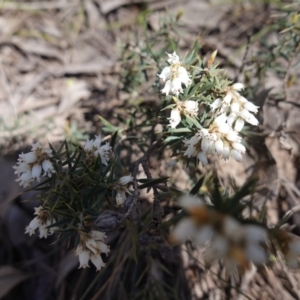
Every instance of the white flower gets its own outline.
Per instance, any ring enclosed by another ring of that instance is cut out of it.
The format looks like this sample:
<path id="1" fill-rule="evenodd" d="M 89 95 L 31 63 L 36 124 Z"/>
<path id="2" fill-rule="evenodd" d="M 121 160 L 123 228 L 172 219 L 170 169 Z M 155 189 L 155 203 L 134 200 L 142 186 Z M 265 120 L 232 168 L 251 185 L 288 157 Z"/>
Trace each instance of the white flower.
<path id="1" fill-rule="evenodd" d="M 20 183 L 21 186 L 25 187 L 29 186 L 31 182 L 35 180 L 39 182 L 41 178 L 42 172 L 44 171 L 43 175 L 51 177 L 53 172 L 55 172 L 52 165 L 50 159 L 52 156 L 52 151 L 48 149 L 49 150 L 42 149 L 40 145 L 41 144 L 37 143 L 32 145 L 32 151 L 24 154 L 24 153 L 20 154 L 17 164 L 13 167 L 15 170 L 15 174 L 17 174 L 19 178 L 15 180 Z"/>
<path id="2" fill-rule="evenodd" d="M 236 90 L 237 91 L 239 91 L 245 88 L 244 84 L 242 83 L 236 83 L 232 85 L 232 88 Z"/>
<path id="3" fill-rule="evenodd" d="M 76 256 L 80 257 L 79 258 L 79 262 L 80 264 L 78 268 L 85 268 L 89 267 L 89 264 L 88 264 L 90 257 L 90 251 L 87 251 L 89 250 L 83 248 L 83 246 L 79 244 L 76 249 Z"/>
<path id="4" fill-rule="evenodd" d="M 127 185 L 129 183 L 133 181 L 133 177 L 130 175 L 126 175 L 128 176 L 124 176 L 119 179 L 119 184 L 123 185 Z"/>
<path id="5" fill-rule="evenodd" d="M 81 232 L 80 235 L 80 242 L 77 247 L 75 253 L 79 258 L 79 264 L 80 262 L 79 268 L 85 268 L 89 267 L 89 259 L 95 266 L 97 271 L 101 270 L 105 265 L 102 260 L 101 253 L 106 253 L 107 255 L 110 250 L 109 248 L 103 241 L 106 237 L 105 233 L 98 231 L 93 230 L 89 233 Z"/>
<path id="6" fill-rule="evenodd" d="M 117 206 L 123 206 L 124 203 L 126 199 L 126 195 L 125 191 L 121 190 L 117 192 L 116 196 L 116 200 Z"/>
<path id="7" fill-rule="evenodd" d="M 171 111 L 171 115 L 169 119 L 168 117 L 170 123 L 171 124 L 167 125 L 174 129 L 179 124 L 181 120 L 180 112 L 179 109 L 176 108 Z"/>
<path id="8" fill-rule="evenodd" d="M 179 57 L 176 53 L 175 51 L 171 54 L 167 53 L 168 57 L 169 57 L 167 61 L 168 61 L 168 63 L 172 64 L 180 62 L 179 61 Z"/>
<path id="9" fill-rule="evenodd" d="M 165 85 L 161 92 L 167 95 L 171 93 L 178 95 L 183 92 L 182 85 L 183 84 L 186 86 L 190 85 L 191 81 L 190 77 L 186 69 L 182 66 L 178 56 L 175 51 L 173 54 L 166 54 L 169 56 L 168 63 L 171 65 L 166 67 L 162 70 L 162 73 L 157 75 L 165 82 Z"/>
<path id="10" fill-rule="evenodd" d="M 28 233 L 30 236 L 34 234 L 36 229 L 39 229 L 39 238 L 47 238 L 47 236 L 53 234 L 53 232 L 58 228 L 56 227 L 46 228 L 57 222 L 56 221 L 55 219 L 50 217 L 50 215 L 48 211 L 44 210 L 42 206 L 38 206 L 40 207 L 35 208 L 35 213 L 33 213 L 37 216 L 31 221 L 29 225 L 25 227 L 25 233 Z"/>
<path id="11" fill-rule="evenodd" d="M 188 218 L 184 218 L 178 222 L 172 232 L 172 239 L 176 241 L 183 242 L 189 239 L 195 235 L 197 231 L 195 224 L 192 219 Z"/>
<path id="12" fill-rule="evenodd" d="M 186 113 L 192 115 L 192 116 L 197 115 L 198 111 L 198 103 L 197 101 L 187 100 L 188 101 L 184 101 L 183 104 L 185 112 Z"/>
<path id="13" fill-rule="evenodd" d="M 96 269 L 96 271 L 100 271 L 102 267 L 105 267 L 105 263 L 104 263 L 100 254 L 91 254 L 90 257 L 91 262 L 95 265 Z"/>
<path id="14" fill-rule="evenodd" d="M 99 157 L 97 156 L 100 155 L 101 161 L 103 165 L 108 165 L 108 162 L 110 158 L 112 149 L 109 143 L 105 143 L 105 144 L 101 146 L 102 140 L 101 136 L 95 136 L 95 139 L 93 140 L 87 140 L 85 144 L 84 149 L 87 153 L 95 157 Z"/>

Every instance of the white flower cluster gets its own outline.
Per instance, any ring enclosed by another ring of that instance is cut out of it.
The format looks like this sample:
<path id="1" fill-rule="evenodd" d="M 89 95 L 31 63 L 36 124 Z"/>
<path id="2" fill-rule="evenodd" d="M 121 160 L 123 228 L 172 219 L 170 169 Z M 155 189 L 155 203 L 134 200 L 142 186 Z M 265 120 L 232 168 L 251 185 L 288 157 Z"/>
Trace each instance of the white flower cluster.
<path id="1" fill-rule="evenodd" d="M 206 206 L 200 199 L 189 196 L 185 196 L 180 199 L 180 204 L 188 210 L 189 216 L 182 219 L 175 227 L 172 233 L 173 240 L 181 242 L 185 241 L 189 239 L 193 241 L 199 246 L 205 246 L 204 258 L 207 263 L 211 263 L 215 260 L 219 259 L 223 259 L 225 264 L 228 269 L 232 270 L 238 267 L 242 270 L 249 268 L 251 262 L 257 265 L 261 265 L 267 262 L 267 254 L 263 246 L 265 246 L 267 234 L 266 229 L 258 225 L 242 224 L 230 216 L 222 214 Z"/>
<path id="2" fill-rule="evenodd" d="M 231 156 L 238 162 L 242 161 L 242 155 L 246 150 L 242 143 L 242 139 L 234 129 L 228 124 L 226 116 L 223 114 L 216 118 L 212 124 L 207 129 L 205 128 L 200 129 L 194 136 L 189 139 L 184 140 L 185 145 L 187 148 L 183 156 L 192 157 L 198 156 L 197 157 L 201 162 L 204 166 L 208 163 L 207 156 L 209 154 L 215 154 L 226 160 Z"/>
<path id="3" fill-rule="evenodd" d="M 246 121 L 253 125 L 258 125 L 258 121 L 254 115 L 258 111 L 258 107 L 249 101 L 239 93 L 244 88 L 244 84 L 240 83 L 236 83 L 226 88 L 223 98 L 218 98 L 210 105 L 211 109 L 211 114 L 215 119 L 209 127 L 200 129 L 195 135 L 190 138 L 185 140 L 184 143 L 187 148 L 183 155 L 189 157 L 197 157 L 204 166 L 208 163 L 207 155 L 211 154 L 215 154 L 224 159 L 232 157 L 238 162 L 242 162 L 242 155 L 246 150 L 242 142 L 242 138 L 238 134 L 242 129 Z M 158 76 L 166 82 L 164 89 L 160 92 L 167 94 L 171 92 L 177 96 L 183 92 L 182 83 L 187 87 L 192 83 L 190 76 L 185 68 L 181 64 L 178 56 L 175 51 L 173 54 L 168 54 L 169 58 L 168 61 L 170 65 L 164 68 Z M 192 100 L 180 101 L 174 97 L 175 104 L 170 116 L 168 126 L 174 129 L 180 124 L 182 116 L 183 115 L 193 118 L 198 118 L 198 102 Z"/>
<path id="4" fill-rule="evenodd" d="M 188 101 L 177 101 L 176 107 L 173 110 L 172 108 L 170 119 L 169 117 L 169 122 L 170 122 L 169 126 L 174 129 L 180 123 L 181 119 L 181 115 L 194 116 L 196 116 L 198 112 L 198 102 L 190 100 L 186 100 Z"/>
<path id="5" fill-rule="evenodd" d="M 31 152 L 25 153 L 20 154 L 18 160 L 17 164 L 14 166 L 15 172 L 18 176 L 17 180 L 21 186 L 25 187 L 30 186 L 31 182 L 36 181 L 40 182 L 42 173 L 43 171 L 43 176 L 51 177 L 53 172 L 55 172 L 51 161 L 52 154 L 52 150 L 43 150 L 39 143 L 37 143 L 32 145 Z"/>
<path id="6" fill-rule="evenodd" d="M 36 229 L 39 229 L 39 238 L 47 238 L 48 235 L 53 235 L 54 231 L 58 229 L 58 227 L 56 227 L 46 228 L 49 226 L 56 223 L 56 222 L 55 218 L 51 217 L 48 211 L 44 210 L 42 206 L 40 206 L 36 208 L 35 207 L 35 211 L 34 215 L 36 215 L 36 216 L 25 229 L 25 233 L 28 233 L 30 236 L 34 234 Z"/>
<path id="7" fill-rule="evenodd" d="M 127 184 L 133 181 L 133 177 L 131 175 L 127 175 L 120 178 L 118 182 L 115 186 L 116 192 L 116 198 L 117 206 L 123 206 L 124 203 L 126 199 L 126 193 L 128 193 L 130 194 L 129 190 L 127 188 Z"/>
<path id="8" fill-rule="evenodd" d="M 102 163 L 102 164 L 107 165 L 110 158 L 112 149 L 108 142 L 101 146 L 102 140 L 101 136 L 95 136 L 95 139 L 89 140 L 87 140 L 85 144 L 84 149 L 86 153 L 95 157 L 99 157 L 97 156 L 100 155 Z"/>
<path id="9" fill-rule="evenodd" d="M 228 125 L 232 126 L 234 130 L 238 132 L 241 131 L 244 125 L 245 121 L 255 126 L 259 123 L 258 121 L 252 113 L 257 113 L 259 108 L 238 93 L 244 88 L 244 84 L 240 83 L 236 83 L 229 87 L 228 86 L 228 91 L 223 99 L 219 98 L 214 101 L 211 105 L 212 112 L 213 111 L 217 110 L 219 114 L 223 114 L 226 115 Z"/>
<path id="10" fill-rule="evenodd" d="M 76 249 L 76 254 L 79 258 L 80 265 L 79 268 L 85 268 L 89 267 L 89 259 L 93 263 L 98 271 L 103 267 L 106 267 L 101 257 L 101 253 L 105 253 L 107 256 L 110 251 L 109 247 L 103 242 L 106 237 L 105 233 L 98 231 L 93 230 L 90 233 L 80 232 L 80 241 Z"/>
<path id="11" fill-rule="evenodd" d="M 178 96 L 179 94 L 183 92 L 182 85 L 183 83 L 187 88 L 191 83 L 191 81 L 190 76 L 185 67 L 183 67 L 176 52 L 172 54 L 167 53 L 168 57 L 169 57 L 168 62 L 170 65 L 166 67 L 162 70 L 161 74 L 157 75 L 165 82 L 165 85 L 161 92 L 167 95 L 171 94 L 170 93 L 174 94 Z"/>

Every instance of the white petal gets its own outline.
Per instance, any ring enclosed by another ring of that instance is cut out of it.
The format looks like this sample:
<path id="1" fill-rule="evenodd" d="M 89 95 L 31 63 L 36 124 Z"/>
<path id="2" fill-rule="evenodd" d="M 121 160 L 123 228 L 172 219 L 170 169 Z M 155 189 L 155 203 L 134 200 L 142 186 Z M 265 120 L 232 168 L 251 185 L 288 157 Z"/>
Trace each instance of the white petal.
<path id="1" fill-rule="evenodd" d="M 106 234 L 105 233 L 100 231 L 92 230 L 90 233 L 92 238 L 97 241 L 102 240 L 104 240 L 106 238 Z"/>
<path id="2" fill-rule="evenodd" d="M 239 119 L 236 119 L 235 123 L 234 130 L 237 132 L 241 131 L 244 126 L 244 122 L 245 123 L 243 119 L 241 118 L 237 118 Z"/>
<path id="3" fill-rule="evenodd" d="M 100 136 L 95 136 L 95 140 L 93 140 L 93 147 L 98 148 L 100 147 L 102 140 L 101 136 L 99 135 Z"/>
<path id="4" fill-rule="evenodd" d="M 210 108 L 211 106 L 212 110 L 216 110 L 218 108 L 222 105 L 222 100 L 219 98 L 217 98 L 211 105 L 210 103 Z"/>
<path id="5" fill-rule="evenodd" d="M 185 109 L 189 114 L 193 115 L 197 114 L 198 110 L 198 102 L 196 101 L 186 100 L 188 101 L 184 101 L 183 104 Z"/>
<path id="6" fill-rule="evenodd" d="M 248 101 L 245 103 L 244 104 L 244 108 L 249 111 L 256 113 L 257 113 L 259 107 L 253 104 L 252 102 Z"/>
<path id="7" fill-rule="evenodd" d="M 197 231 L 195 224 L 190 218 L 184 218 L 177 223 L 172 233 L 172 236 L 176 241 L 183 242 L 192 237 Z"/>
<path id="8" fill-rule="evenodd" d="M 76 249 L 76 255 L 79 256 L 79 260 L 80 264 L 79 268 L 85 268 L 89 267 L 89 264 L 88 264 L 90 257 L 90 251 L 86 250 L 85 251 L 81 245 L 78 245 Z"/>
<path id="9" fill-rule="evenodd" d="M 107 246 L 109 245 L 107 245 L 101 241 L 97 241 L 98 248 L 100 249 L 101 253 L 103 253 L 108 254 L 110 251 L 109 247 Z"/>
<path id="10" fill-rule="evenodd" d="M 176 126 L 180 123 L 181 119 L 180 111 L 176 108 L 171 111 L 171 115 L 169 119 L 168 117 L 170 123 L 169 126 L 174 129 L 175 127 L 176 129 Z"/>
<path id="11" fill-rule="evenodd" d="M 87 140 L 85 144 L 84 149 L 86 151 L 91 151 L 92 150 L 94 141 L 92 140 Z"/>
<path id="12" fill-rule="evenodd" d="M 99 250 L 97 243 L 94 239 L 90 238 L 92 239 L 89 239 L 85 242 L 86 246 L 89 250 L 95 254 L 100 252 L 100 248 Z"/>
<path id="13" fill-rule="evenodd" d="M 234 238 L 234 237 L 238 231 L 239 232 L 241 228 L 241 224 L 233 218 L 229 216 L 226 216 L 223 223 L 223 228 L 222 226 L 225 236 L 227 236 L 229 238 Z"/>
<path id="14" fill-rule="evenodd" d="M 29 224 L 30 225 L 26 226 L 25 231 L 26 234 L 27 232 L 30 236 L 35 233 L 35 230 L 39 227 L 40 221 L 36 216 Z"/>
<path id="15" fill-rule="evenodd" d="M 168 78 L 169 80 L 172 74 L 171 72 L 171 68 L 168 66 L 166 67 L 162 70 L 161 74 L 157 75 L 164 81 L 166 81 Z"/>
<path id="16" fill-rule="evenodd" d="M 261 226 L 255 225 L 245 225 L 244 228 L 244 232 L 246 240 L 250 242 L 256 242 L 256 243 L 260 242 L 264 242 L 266 239 L 267 234 L 266 229 Z"/>
<path id="17" fill-rule="evenodd" d="M 92 254 L 90 257 L 91 262 L 95 265 L 97 271 L 100 271 L 102 267 L 105 267 L 105 265 L 100 254 Z"/>
<path id="18" fill-rule="evenodd" d="M 241 90 L 245 88 L 243 87 L 245 87 L 243 83 L 236 83 L 232 85 L 232 88 L 236 90 L 236 91 L 240 91 Z"/>
<path id="19" fill-rule="evenodd" d="M 265 263 L 267 260 L 267 255 L 264 249 L 258 245 L 256 244 L 248 244 L 246 248 L 246 257 L 255 264 L 257 265 L 261 265 Z"/>
<path id="20" fill-rule="evenodd" d="M 231 92 L 228 92 L 225 97 L 224 96 L 223 102 L 229 104 L 231 102 L 232 98 L 233 97 Z"/>
<path id="21" fill-rule="evenodd" d="M 208 164 L 208 161 L 206 156 L 204 152 L 199 152 L 197 158 L 198 156 L 198 158 L 202 164 L 204 166 Z"/>
<path id="22" fill-rule="evenodd" d="M 233 131 L 231 131 L 226 135 L 226 139 L 229 141 L 234 142 L 240 142 L 241 138 L 239 137 L 237 132 Z"/>
<path id="23" fill-rule="evenodd" d="M 210 140 L 209 136 L 205 137 L 204 137 L 201 142 L 201 148 L 203 152 L 206 152 L 208 149 L 210 144 Z"/>
<path id="24" fill-rule="evenodd" d="M 39 233 L 39 238 L 47 238 L 48 234 L 47 224 L 42 224 L 40 223 L 39 227 L 39 231 L 40 235 Z"/>
<path id="25" fill-rule="evenodd" d="M 243 160 L 242 157 L 241 153 L 234 149 L 233 148 L 230 152 L 230 154 L 236 161 L 241 162 Z"/>
<path id="26" fill-rule="evenodd" d="M 29 164 L 30 163 L 31 163 L 35 162 L 37 158 L 36 159 L 36 155 L 35 152 L 28 152 L 30 153 L 22 154 L 19 155 L 21 159 L 25 162 Z"/>
<path id="27" fill-rule="evenodd" d="M 173 93 L 178 96 L 180 92 L 181 93 L 183 92 L 181 84 L 181 82 L 180 78 L 174 78 L 171 83 L 172 84 L 172 88 L 171 89 L 172 93 Z"/>
<path id="28" fill-rule="evenodd" d="M 126 196 L 125 191 L 118 191 L 116 195 L 116 202 L 117 206 L 123 206 L 124 203 L 126 199 Z"/>
<path id="29" fill-rule="evenodd" d="M 179 61 L 179 57 L 176 53 L 175 51 L 171 54 L 167 53 L 167 54 L 169 58 L 167 61 L 171 64 L 178 63 Z"/>
<path id="30" fill-rule="evenodd" d="M 233 102 L 230 107 L 232 112 L 238 112 L 240 108 L 240 104 L 237 102 Z"/>
<path id="31" fill-rule="evenodd" d="M 181 206 L 188 209 L 195 207 L 202 207 L 203 205 L 203 201 L 197 197 L 190 195 L 184 195 L 180 197 L 179 200 L 178 200 Z"/>
<path id="32" fill-rule="evenodd" d="M 198 231 L 195 236 L 195 242 L 200 246 L 204 245 L 207 242 L 211 239 L 214 233 L 214 232 L 213 228 L 209 225 L 206 225 L 206 226 L 201 227 Z"/>
<path id="33" fill-rule="evenodd" d="M 219 154 L 223 153 L 223 141 L 220 139 L 216 141 L 215 144 L 215 149 L 218 154 Z"/>
<path id="34" fill-rule="evenodd" d="M 229 158 L 230 154 L 230 148 L 228 144 L 224 144 L 223 147 L 223 151 L 222 156 L 223 154 L 223 159 L 225 159 L 225 160 Z"/>
<path id="35" fill-rule="evenodd" d="M 192 157 L 193 155 L 196 150 L 194 146 L 191 145 L 190 144 L 184 153 L 184 156 L 188 156 L 190 159 L 191 155 Z"/>
<path id="36" fill-rule="evenodd" d="M 119 179 L 119 183 L 122 185 L 127 185 L 129 183 L 133 181 L 133 177 L 130 175 L 126 175 L 128 176 L 124 176 Z"/>
<path id="37" fill-rule="evenodd" d="M 167 80 L 164 87 L 161 91 L 161 93 L 168 95 L 169 95 L 170 92 L 172 88 L 172 84 L 170 80 Z"/>
<path id="38" fill-rule="evenodd" d="M 40 179 L 40 178 L 42 170 L 42 166 L 38 164 L 35 164 L 32 169 L 32 178 L 37 180 L 38 182 Z"/>
<path id="39" fill-rule="evenodd" d="M 232 145 L 233 148 L 239 152 L 243 152 L 242 153 L 246 152 L 246 149 L 241 143 L 233 142 Z"/>

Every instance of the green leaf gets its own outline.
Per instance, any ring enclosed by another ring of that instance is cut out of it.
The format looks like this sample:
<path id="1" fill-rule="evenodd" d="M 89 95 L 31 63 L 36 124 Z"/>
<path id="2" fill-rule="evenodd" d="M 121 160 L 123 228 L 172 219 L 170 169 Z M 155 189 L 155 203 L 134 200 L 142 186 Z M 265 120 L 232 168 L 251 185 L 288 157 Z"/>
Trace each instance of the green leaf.
<path id="1" fill-rule="evenodd" d="M 143 184 L 138 186 L 140 187 L 137 188 L 141 189 L 149 187 L 151 187 L 157 184 L 164 183 L 170 178 L 168 177 L 160 177 L 162 178 L 150 179 L 140 179 L 137 181 L 142 182 L 146 182 Z"/>
<path id="2" fill-rule="evenodd" d="M 203 184 L 205 177 L 206 176 L 202 175 L 196 184 L 192 189 L 190 192 L 190 194 L 195 195 L 196 195 Z"/>

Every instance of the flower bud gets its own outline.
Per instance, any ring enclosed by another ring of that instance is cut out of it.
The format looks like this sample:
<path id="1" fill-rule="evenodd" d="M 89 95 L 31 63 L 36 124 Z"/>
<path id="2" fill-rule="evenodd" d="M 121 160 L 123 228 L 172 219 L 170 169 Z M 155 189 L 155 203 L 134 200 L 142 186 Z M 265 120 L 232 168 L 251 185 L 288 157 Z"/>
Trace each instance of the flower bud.
<path id="1" fill-rule="evenodd" d="M 95 227 L 99 230 L 103 232 L 108 232 L 113 230 L 117 228 L 122 224 L 123 220 L 123 215 L 117 212 L 108 210 L 106 211 L 105 211 L 100 215 L 99 216 L 94 223 Z"/>

